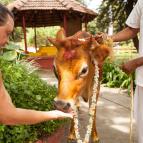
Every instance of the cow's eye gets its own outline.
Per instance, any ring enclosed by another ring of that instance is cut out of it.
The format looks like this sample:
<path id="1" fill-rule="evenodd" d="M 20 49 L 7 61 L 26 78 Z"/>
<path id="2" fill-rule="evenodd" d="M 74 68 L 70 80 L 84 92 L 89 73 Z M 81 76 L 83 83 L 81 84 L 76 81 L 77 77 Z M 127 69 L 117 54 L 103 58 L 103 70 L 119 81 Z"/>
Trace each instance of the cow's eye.
<path id="1" fill-rule="evenodd" d="M 80 72 L 79 75 L 79 77 L 83 77 L 87 75 L 88 73 L 88 66 L 84 67 L 83 67 Z"/>

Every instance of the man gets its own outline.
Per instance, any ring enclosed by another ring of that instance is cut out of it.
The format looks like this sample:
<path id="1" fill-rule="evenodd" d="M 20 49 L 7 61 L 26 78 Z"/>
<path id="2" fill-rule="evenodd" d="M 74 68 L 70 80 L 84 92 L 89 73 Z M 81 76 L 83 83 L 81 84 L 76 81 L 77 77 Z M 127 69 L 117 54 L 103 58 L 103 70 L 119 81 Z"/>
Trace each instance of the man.
<path id="1" fill-rule="evenodd" d="M 125 41 L 130 39 L 134 37 L 140 32 L 139 49 L 139 58 L 132 60 L 122 65 L 122 69 L 128 74 L 132 73 L 136 68 L 136 81 L 135 79 L 136 85 L 134 103 L 135 103 L 134 106 L 135 117 L 137 125 L 137 129 L 138 143 L 143 143 L 143 0 L 138 0 L 138 1 L 133 9 L 126 22 L 126 23 L 128 27 L 116 34 L 110 37 L 115 42 Z M 101 34 L 100 37 L 105 37 L 105 34 Z"/>
<path id="2" fill-rule="evenodd" d="M 27 124 L 34 124 L 45 121 L 50 120 L 52 120 L 60 118 L 72 118 L 72 113 L 64 113 L 60 111 L 56 110 L 47 112 L 45 111 L 38 111 L 25 109 L 17 108 L 14 106 L 8 93 L 5 88 L 0 74 L 0 123 L 8 125 Z M 1 48 L 6 44 L 8 43 L 9 37 L 9 36 L 13 30 L 14 24 L 14 19 L 12 14 L 7 8 L 0 4 L 0 48 Z"/>

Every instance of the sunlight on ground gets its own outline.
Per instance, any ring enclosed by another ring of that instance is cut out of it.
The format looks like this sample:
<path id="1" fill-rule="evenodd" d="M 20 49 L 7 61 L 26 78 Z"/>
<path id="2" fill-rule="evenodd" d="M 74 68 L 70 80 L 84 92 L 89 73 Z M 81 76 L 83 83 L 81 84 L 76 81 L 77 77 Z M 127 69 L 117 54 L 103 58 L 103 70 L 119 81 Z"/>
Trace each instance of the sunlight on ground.
<path id="1" fill-rule="evenodd" d="M 116 109 L 116 107 L 112 105 L 105 107 L 108 109 L 112 109 L 112 110 Z"/>
<path id="2" fill-rule="evenodd" d="M 111 126 L 111 127 L 117 130 L 125 133 L 129 133 L 129 126 L 124 126 L 130 123 L 130 119 L 126 117 L 116 117 L 111 120 L 115 123 L 112 125 Z"/>
<path id="3" fill-rule="evenodd" d="M 100 106 L 104 105 L 104 102 L 102 101 L 98 101 L 97 105 L 98 103 L 98 106 Z"/>
<path id="4" fill-rule="evenodd" d="M 126 117 L 116 117 L 112 119 L 114 123 L 118 124 L 129 123 L 130 121 L 130 119 Z"/>
<path id="5" fill-rule="evenodd" d="M 129 128 L 122 125 L 111 125 L 112 128 L 125 133 L 129 133 Z"/>

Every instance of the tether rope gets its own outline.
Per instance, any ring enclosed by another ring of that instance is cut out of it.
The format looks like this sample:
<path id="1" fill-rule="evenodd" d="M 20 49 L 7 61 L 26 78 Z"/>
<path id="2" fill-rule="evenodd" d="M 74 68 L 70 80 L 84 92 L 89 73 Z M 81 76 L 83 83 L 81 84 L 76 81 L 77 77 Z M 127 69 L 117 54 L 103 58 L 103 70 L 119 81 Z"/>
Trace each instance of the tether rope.
<path id="1" fill-rule="evenodd" d="M 130 116 L 130 130 L 129 139 L 129 143 L 132 143 L 133 131 L 133 110 L 134 106 L 133 93 L 134 95 L 133 90 L 133 79 L 131 75 L 131 82 L 130 86 L 131 90 L 130 89 L 131 102 L 130 107 L 131 111 Z"/>

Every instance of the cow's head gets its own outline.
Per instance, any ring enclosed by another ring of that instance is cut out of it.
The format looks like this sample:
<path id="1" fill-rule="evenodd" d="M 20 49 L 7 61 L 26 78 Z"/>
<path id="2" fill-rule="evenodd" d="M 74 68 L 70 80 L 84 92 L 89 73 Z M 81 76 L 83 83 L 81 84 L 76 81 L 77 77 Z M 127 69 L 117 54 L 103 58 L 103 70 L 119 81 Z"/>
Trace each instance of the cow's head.
<path id="1" fill-rule="evenodd" d="M 55 104 L 58 109 L 62 110 L 66 110 L 73 106 L 77 101 L 78 97 L 81 96 L 87 101 L 88 97 L 92 95 L 92 90 L 94 73 L 95 69 L 93 60 L 96 59 L 100 66 L 103 62 L 105 58 L 109 55 L 110 51 L 110 49 L 106 46 L 102 45 L 102 46 L 98 43 L 96 41 L 89 33 L 85 32 L 79 32 L 74 35 L 70 37 L 66 37 L 62 28 L 57 34 L 56 39 L 49 38 L 49 40 L 53 45 L 57 47 L 58 52 L 55 58 L 54 65 L 55 74 L 58 80 L 58 94 L 56 98 L 55 99 Z"/>

